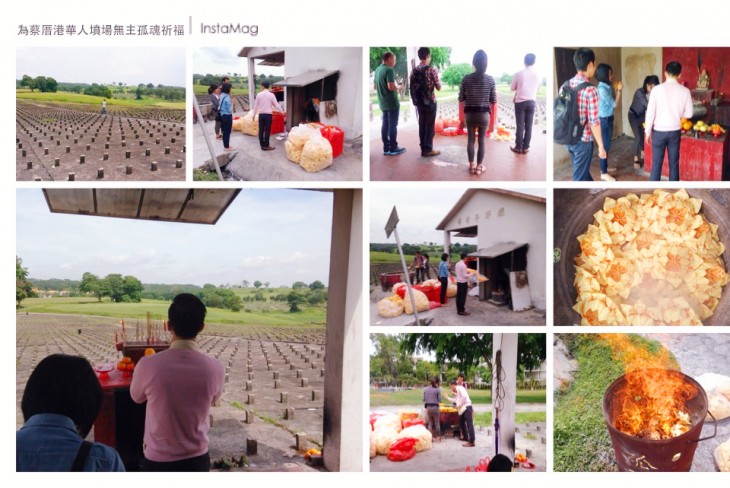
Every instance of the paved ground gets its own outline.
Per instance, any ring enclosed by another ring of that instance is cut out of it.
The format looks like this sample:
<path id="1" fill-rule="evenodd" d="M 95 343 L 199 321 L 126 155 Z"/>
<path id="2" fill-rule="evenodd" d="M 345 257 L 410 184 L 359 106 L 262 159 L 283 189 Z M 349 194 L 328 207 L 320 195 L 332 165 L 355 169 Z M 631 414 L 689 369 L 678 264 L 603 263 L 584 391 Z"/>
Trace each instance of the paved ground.
<path id="1" fill-rule="evenodd" d="M 277 140 L 275 135 L 271 135 L 270 144 L 277 149 L 273 151 L 261 151 L 258 138 L 236 131 L 231 134 L 230 145 L 237 150 L 228 154 L 231 161 L 226 169 L 231 172 L 233 179 L 251 181 L 361 181 L 363 177 L 362 144 L 361 138 L 355 141 L 346 140 L 343 153 L 333 160 L 333 165 L 317 173 L 309 173 L 287 159 L 283 140 Z M 197 168 L 211 161 L 211 156 L 205 141 L 201 128 L 207 131 L 217 157 L 224 154 L 222 140 L 216 140 L 214 133 L 214 122 L 199 123 L 193 124 L 193 167 Z M 234 115 L 243 115 L 243 111 Z"/>
<path id="2" fill-rule="evenodd" d="M 621 135 L 616 139 L 612 141 L 612 145 L 609 154 L 609 167 L 616 167 L 617 171 L 609 174 L 619 181 L 649 181 L 649 174 L 643 172 L 643 169 L 638 171 L 633 168 L 633 138 L 625 135 Z M 572 166 L 569 159 L 566 163 L 559 164 L 556 160 L 554 170 L 554 181 L 570 181 L 572 178 Z M 594 180 L 600 181 L 600 165 L 596 150 L 591 165 L 591 175 Z"/>
<path id="3" fill-rule="evenodd" d="M 370 471 L 384 472 L 403 471 L 415 472 L 432 471 L 465 471 L 467 466 L 472 468 L 479 464 L 480 459 L 493 456 L 495 452 L 493 433 L 492 428 L 476 428 L 476 448 L 464 448 L 458 438 L 446 438 L 440 443 L 432 442 L 432 449 L 418 453 L 412 459 L 402 462 L 392 462 L 385 456 L 377 456 L 370 460 Z M 530 423 L 517 426 L 516 439 L 516 451 L 528 455 L 529 460 L 535 464 L 535 470 L 529 470 L 521 467 L 518 471 L 546 471 L 546 428 L 545 423 Z M 530 411 L 545 411 L 545 404 L 517 404 L 517 412 Z M 373 410 L 395 413 L 399 410 L 419 410 L 422 406 L 400 406 L 398 407 L 381 407 Z M 474 410 L 478 412 L 491 410 L 491 405 L 476 405 Z"/>
<path id="4" fill-rule="evenodd" d="M 448 299 L 448 303 L 441 307 L 419 313 L 419 318 L 424 325 L 437 326 L 500 325 L 527 325 L 546 326 L 545 310 L 533 309 L 517 312 L 510 310 L 508 306 L 499 307 L 485 301 L 481 301 L 476 297 L 467 297 L 465 309 L 472 315 L 466 316 L 457 315 L 455 305 L 455 298 Z M 414 317 L 405 313 L 396 318 L 383 318 L 378 313 L 377 302 L 392 293 L 382 291 L 381 287 L 377 287 L 371 292 L 370 303 L 371 326 L 399 326 L 414 325 Z"/>
<path id="5" fill-rule="evenodd" d="M 434 149 L 442 151 L 439 156 L 428 158 L 421 157 L 420 152 L 417 120 L 404 110 L 401 114 L 398 129 L 398 144 L 408 150 L 396 157 L 383 155 L 380 132 L 381 124 L 381 116 L 375 116 L 370 122 L 370 180 L 378 181 L 544 181 L 546 177 L 546 156 L 547 138 L 544 132 L 544 120 L 536 116 L 537 124 L 533 129 L 530 151 L 525 155 L 513 153 L 510 149 L 514 142 L 487 141 L 484 164 L 486 170 L 480 177 L 468 174 L 468 162 L 466 150 L 467 135 L 460 135 L 451 137 L 437 134 L 434 139 Z M 439 102 L 439 115 L 456 117 L 458 110 L 456 98 Z M 508 110 L 501 110 L 498 121 L 514 133 L 514 115 Z"/>

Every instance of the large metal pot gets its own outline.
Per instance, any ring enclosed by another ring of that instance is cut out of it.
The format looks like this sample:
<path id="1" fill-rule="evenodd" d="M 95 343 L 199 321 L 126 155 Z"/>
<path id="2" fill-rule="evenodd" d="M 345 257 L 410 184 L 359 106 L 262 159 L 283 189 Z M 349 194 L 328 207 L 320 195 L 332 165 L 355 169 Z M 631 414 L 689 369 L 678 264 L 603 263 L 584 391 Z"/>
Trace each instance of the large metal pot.
<path id="1" fill-rule="evenodd" d="M 713 437 L 700 438 L 705 418 L 708 413 L 708 401 L 706 393 L 700 384 L 690 377 L 678 371 L 664 370 L 664 374 L 675 376 L 690 384 L 697 390 L 697 394 L 684 404 L 690 416 L 692 426 L 689 431 L 671 439 L 654 440 L 636 437 L 620 431 L 614 426 L 614 419 L 622 410 L 622 400 L 627 383 L 627 377 L 633 372 L 622 376 L 612 383 L 605 393 L 603 403 L 603 411 L 620 471 L 690 471 L 694 454 L 699 442 Z"/>
<path id="2" fill-rule="evenodd" d="M 578 298 L 573 284 L 575 276 L 574 259 L 579 253 L 580 249 L 577 239 L 594 220 L 593 214 L 602 208 L 606 196 L 616 199 L 631 193 L 640 194 L 653 192 L 654 189 L 554 189 L 554 325 L 576 325 L 580 323 L 580 315 L 571 309 Z M 718 235 L 727 248 L 723 255 L 727 270 L 730 262 L 730 189 L 687 189 L 688 194 L 692 197 L 701 199 L 703 203 L 701 211 L 710 222 L 718 225 Z M 730 285 L 726 285 L 718 306 L 712 316 L 704 321 L 704 325 L 730 325 Z M 672 193 L 676 189 L 666 189 Z"/>

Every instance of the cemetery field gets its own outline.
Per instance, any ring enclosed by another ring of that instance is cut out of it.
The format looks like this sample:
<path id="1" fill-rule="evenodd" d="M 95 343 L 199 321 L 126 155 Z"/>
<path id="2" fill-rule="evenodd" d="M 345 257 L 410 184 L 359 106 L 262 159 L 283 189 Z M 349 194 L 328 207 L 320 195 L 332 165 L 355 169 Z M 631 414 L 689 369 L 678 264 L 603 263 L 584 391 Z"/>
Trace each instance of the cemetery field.
<path id="1" fill-rule="evenodd" d="M 49 93 L 31 93 L 18 91 L 16 102 L 16 181 L 183 181 L 185 177 L 185 111 L 183 102 L 169 102 L 151 97 L 140 101 L 127 98 L 107 99 L 107 115 L 101 115 L 102 98 L 65 92 Z"/>
<path id="2" fill-rule="evenodd" d="M 325 330 L 323 326 L 279 326 L 218 323 L 209 316 L 206 328 L 197 340 L 198 347 L 203 352 L 222 361 L 226 368 L 226 381 L 224 394 L 219 405 L 212 408 L 211 455 L 213 459 L 245 454 L 245 438 L 258 438 L 259 451 L 278 452 L 285 462 L 293 453 L 294 433 L 304 433 L 310 445 L 322 445 L 322 418 L 324 383 Z M 115 347 L 115 333 L 121 335 L 120 316 L 101 316 L 81 314 L 37 313 L 28 299 L 28 306 L 16 315 L 16 428 L 23 424 L 20 402 L 29 375 L 40 360 L 50 354 L 61 353 L 84 356 L 93 364 L 116 361 L 120 356 Z M 161 322 L 163 302 L 155 303 L 146 301 L 132 308 L 119 309 L 127 312 L 144 308 L 153 313 L 153 321 Z M 64 306 L 71 310 L 92 310 L 93 304 L 76 299 L 67 299 Z M 124 318 L 128 339 L 134 339 L 137 319 Z M 141 329 L 146 330 L 146 319 L 140 318 Z"/>
<path id="3" fill-rule="evenodd" d="M 105 300 L 101 302 L 92 297 L 56 297 L 52 298 L 32 298 L 24 300 L 19 313 L 38 313 L 86 315 L 128 320 L 145 320 L 148 312 L 155 318 L 166 318 L 170 302 L 162 300 L 150 300 L 144 299 L 138 303 L 113 303 Z M 245 302 L 240 312 L 215 308 L 208 308 L 206 321 L 211 327 L 215 324 L 235 326 L 251 326 L 288 327 L 306 329 L 316 329 L 324 326 L 326 319 L 326 308 L 322 307 L 302 306 L 302 312 L 290 313 L 287 303 L 269 302 Z"/>

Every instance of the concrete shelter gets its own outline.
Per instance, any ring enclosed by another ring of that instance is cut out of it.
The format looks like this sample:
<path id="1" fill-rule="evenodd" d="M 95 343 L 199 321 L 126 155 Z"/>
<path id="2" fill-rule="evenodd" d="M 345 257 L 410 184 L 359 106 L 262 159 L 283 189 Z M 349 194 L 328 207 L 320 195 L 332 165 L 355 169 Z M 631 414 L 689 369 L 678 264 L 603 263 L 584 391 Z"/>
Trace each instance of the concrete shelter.
<path id="1" fill-rule="evenodd" d="M 285 79 L 274 84 L 285 88 L 285 108 L 287 112 L 286 131 L 304 121 L 303 114 L 305 103 L 312 98 L 319 98 L 319 119 L 322 124 L 339 126 L 344 132 L 346 139 L 353 139 L 362 136 L 362 119 L 363 115 L 362 98 L 363 89 L 362 70 L 362 48 L 324 47 L 314 48 L 306 47 L 243 47 L 238 55 L 247 59 L 249 91 L 252 107 L 255 96 L 254 79 L 257 65 L 270 66 L 283 66 Z"/>
<path id="2" fill-rule="evenodd" d="M 363 255 L 362 190 L 358 189 L 319 190 L 333 193 L 330 262 L 326 327 L 323 432 L 324 445 L 323 456 L 325 468 L 331 471 L 362 471 L 363 447 L 362 414 L 362 353 L 363 349 L 362 312 Z M 146 220 L 161 220 L 184 223 L 215 224 L 241 190 L 237 189 L 112 189 L 55 189 L 45 188 L 43 192 L 50 211 L 54 212 L 104 217 L 127 218 Z"/>
<path id="3" fill-rule="evenodd" d="M 444 231 L 444 252 L 450 252 L 452 237 L 476 237 L 478 250 L 468 256 L 476 258 L 478 271 L 490 280 L 480 284 L 479 296 L 481 300 L 495 300 L 505 293 L 511 293 L 514 310 L 521 310 L 532 307 L 544 310 L 546 306 L 546 198 L 509 190 L 495 189 L 468 189 L 435 229 Z"/>

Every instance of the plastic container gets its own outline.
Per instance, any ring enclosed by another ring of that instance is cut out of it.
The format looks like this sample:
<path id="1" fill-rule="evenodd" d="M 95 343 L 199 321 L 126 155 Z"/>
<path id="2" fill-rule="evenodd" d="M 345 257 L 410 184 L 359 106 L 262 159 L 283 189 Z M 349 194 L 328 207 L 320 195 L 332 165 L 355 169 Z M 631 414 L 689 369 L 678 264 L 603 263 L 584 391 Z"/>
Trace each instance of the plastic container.
<path id="1" fill-rule="evenodd" d="M 271 134 L 276 134 L 285 132 L 285 126 L 286 114 L 283 112 L 276 112 L 276 111 L 272 113 L 272 121 Z"/>
<path id="2" fill-rule="evenodd" d="M 339 128 L 335 126 L 325 126 L 320 129 L 322 136 L 326 138 L 330 143 L 332 147 L 333 153 L 333 158 L 337 157 L 343 152 L 344 144 L 344 132 Z"/>

